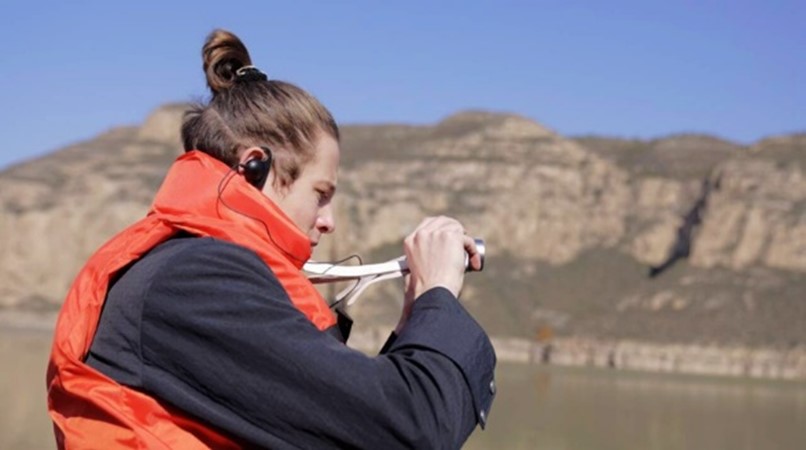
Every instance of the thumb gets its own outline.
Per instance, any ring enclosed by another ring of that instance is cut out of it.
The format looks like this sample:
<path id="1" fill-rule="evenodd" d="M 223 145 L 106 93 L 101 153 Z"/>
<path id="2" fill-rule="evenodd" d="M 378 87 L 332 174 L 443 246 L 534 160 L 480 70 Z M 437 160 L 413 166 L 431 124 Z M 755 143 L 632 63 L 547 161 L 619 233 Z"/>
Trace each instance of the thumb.
<path id="1" fill-rule="evenodd" d="M 414 296 L 416 280 L 409 274 L 404 275 L 404 284 L 405 300 L 408 302 L 414 300 L 413 296 Z"/>

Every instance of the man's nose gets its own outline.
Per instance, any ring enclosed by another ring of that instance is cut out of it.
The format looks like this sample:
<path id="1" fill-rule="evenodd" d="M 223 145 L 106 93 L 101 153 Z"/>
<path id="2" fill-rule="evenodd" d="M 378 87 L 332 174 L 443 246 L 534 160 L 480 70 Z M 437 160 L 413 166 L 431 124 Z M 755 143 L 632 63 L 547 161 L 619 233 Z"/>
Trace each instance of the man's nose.
<path id="1" fill-rule="evenodd" d="M 327 205 L 326 207 L 321 210 L 317 218 L 316 226 L 319 231 L 324 234 L 328 233 L 332 233 L 335 229 L 335 222 L 333 213 L 333 209 L 331 205 Z"/>

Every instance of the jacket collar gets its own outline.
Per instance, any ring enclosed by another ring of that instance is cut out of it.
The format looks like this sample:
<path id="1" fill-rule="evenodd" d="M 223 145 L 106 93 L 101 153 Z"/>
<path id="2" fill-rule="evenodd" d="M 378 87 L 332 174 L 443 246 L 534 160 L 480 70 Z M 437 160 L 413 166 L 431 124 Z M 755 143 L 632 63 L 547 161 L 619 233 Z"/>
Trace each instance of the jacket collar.
<path id="1" fill-rule="evenodd" d="M 149 215 L 155 214 L 169 217 L 174 223 L 191 222 L 215 222 L 219 228 L 223 221 L 227 227 L 237 228 L 233 232 L 241 235 L 246 234 L 250 242 L 238 242 L 249 247 L 267 246 L 280 251 L 299 270 L 311 256 L 312 250 L 309 239 L 275 203 L 250 184 L 234 169 L 204 152 L 193 150 L 181 155 L 171 167 L 152 204 Z"/>

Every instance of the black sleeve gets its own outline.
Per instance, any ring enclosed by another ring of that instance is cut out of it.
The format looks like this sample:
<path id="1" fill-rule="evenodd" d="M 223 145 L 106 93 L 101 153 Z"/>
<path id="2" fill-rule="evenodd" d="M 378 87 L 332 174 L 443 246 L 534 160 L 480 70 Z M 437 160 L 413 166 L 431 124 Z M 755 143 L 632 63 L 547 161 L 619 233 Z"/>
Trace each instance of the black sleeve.
<path id="1" fill-rule="evenodd" d="M 293 306 L 275 276 L 254 253 L 236 246 L 208 240 L 203 249 L 180 253 L 154 279 L 146 296 L 141 329 L 143 389 L 214 426 L 258 446 L 273 448 L 297 447 L 424 448 L 459 448 L 480 420 L 483 424 L 494 394 L 493 375 L 495 355 L 485 334 L 449 291 L 437 287 L 420 296 L 404 329 L 383 355 L 370 357 L 349 348 L 328 333 L 320 332 Z"/>

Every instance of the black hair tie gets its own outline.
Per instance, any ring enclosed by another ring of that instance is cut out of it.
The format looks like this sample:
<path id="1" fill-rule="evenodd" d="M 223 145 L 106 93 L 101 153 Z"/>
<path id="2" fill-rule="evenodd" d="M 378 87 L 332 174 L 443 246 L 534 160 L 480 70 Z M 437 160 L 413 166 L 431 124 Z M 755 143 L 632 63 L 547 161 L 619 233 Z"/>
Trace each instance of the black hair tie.
<path id="1" fill-rule="evenodd" d="M 256 81 L 267 81 L 268 79 L 267 75 L 254 66 L 250 65 L 240 67 L 236 72 L 236 81 L 241 82 Z"/>

